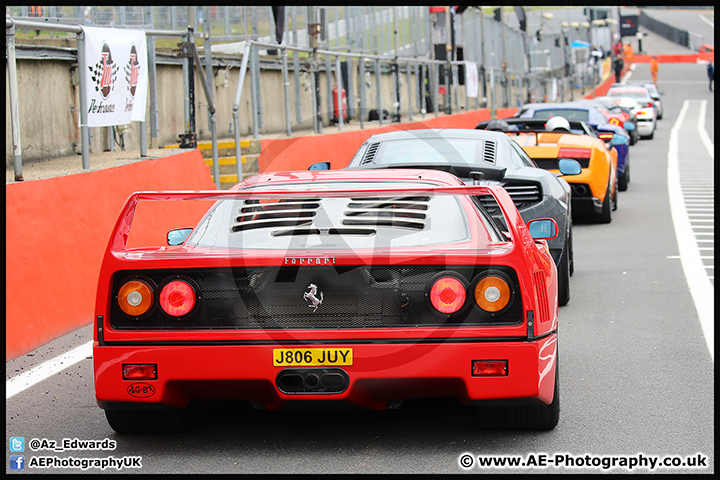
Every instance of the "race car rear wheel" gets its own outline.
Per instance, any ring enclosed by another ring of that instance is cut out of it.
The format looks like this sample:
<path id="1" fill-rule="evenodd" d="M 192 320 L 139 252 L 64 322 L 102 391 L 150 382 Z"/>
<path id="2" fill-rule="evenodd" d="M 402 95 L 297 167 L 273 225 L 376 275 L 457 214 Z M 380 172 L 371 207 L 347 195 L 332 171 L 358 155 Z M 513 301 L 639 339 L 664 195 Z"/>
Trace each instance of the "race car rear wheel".
<path id="1" fill-rule="evenodd" d="M 629 175 L 629 162 L 630 161 L 626 160 L 625 169 L 623 173 L 619 178 L 618 181 L 618 187 L 619 191 L 626 191 L 630 180 Z"/>
<path id="2" fill-rule="evenodd" d="M 614 185 L 614 189 L 612 199 L 612 209 L 613 211 L 617 210 L 618 204 L 618 191 L 619 187 L 618 186 L 618 182 L 617 177 Z"/>
<path id="3" fill-rule="evenodd" d="M 569 272 L 570 276 L 572 276 L 574 272 L 574 257 L 573 253 L 572 234 L 572 224 L 568 232 L 569 241 L 568 239 L 569 257 Z"/>
<path id="4" fill-rule="evenodd" d="M 112 429 L 119 433 L 174 433 L 183 432 L 191 429 L 194 423 L 194 411 L 190 407 L 183 409 L 176 408 L 170 409 L 105 409 L 106 418 Z"/>
<path id="5" fill-rule="evenodd" d="M 488 430 L 552 430 L 558 424 L 560 409 L 559 382 L 559 368 L 556 362 L 554 396 L 552 402 L 548 405 L 516 406 L 502 406 L 480 407 L 477 416 L 478 423 L 481 429 Z"/>
<path id="6" fill-rule="evenodd" d="M 559 306 L 563 306 L 567 305 L 570 299 L 570 273 L 569 250 L 569 237 L 562 252 L 557 266 L 558 276 L 558 302 Z"/>
<path id="7" fill-rule="evenodd" d="M 605 196 L 600 214 L 598 214 L 597 219 L 598 223 L 610 223 L 612 219 L 612 207 L 611 188 L 609 182 L 607 188 Z"/>

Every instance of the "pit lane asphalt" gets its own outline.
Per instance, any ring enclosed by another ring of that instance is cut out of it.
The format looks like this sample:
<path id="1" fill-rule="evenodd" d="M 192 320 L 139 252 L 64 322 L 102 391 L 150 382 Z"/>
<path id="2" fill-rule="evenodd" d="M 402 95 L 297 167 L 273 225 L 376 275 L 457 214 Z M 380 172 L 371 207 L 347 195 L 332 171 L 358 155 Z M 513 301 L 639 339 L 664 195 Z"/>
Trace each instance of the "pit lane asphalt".
<path id="1" fill-rule="evenodd" d="M 457 461 L 461 454 L 487 455 L 567 452 L 576 455 L 693 455 L 699 452 L 710 458 L 707 470 L 668 469 L 661 472 L 714 473 L 714 369 L 682 270 L 670 212 L 667 182 L 668 137 L 685 99 L 707 99 L 706 129 L 714 143 L 714 97 L 708 92 L 703 64 L 662 64 L 659 81 L 666 112 L 653 140 L 643 140 L 631 147 L 631 182 L 626 192 L 620 192 L 619 206 L 610 225 L 576 224 L 574 231 L 576 269 L 571 281 L 571 304 L 560 309 L 561 418 L 555 430 L 547 432 L 479 432 L 465 410 L 423 410 L 367 412 L 258 412 L 234 402 L 204 405 L 196 429 L 180 435 L 115 435 L 94 400 L 92 362 L 88 358 L 6 400 L 6 437 L 94 440 L 113 439 L 119 443 L 114 451 L 40 452 L 25 451 L 26 461 L 41 454 L 75 458 L 142 456 L 142 470 L 123 470 L 125 473 L 462 473 Z M 86 327 L 6 364 L 7 379 L 44 360 L 91 340 L 91 327 Z M 602 473 L 600 469 L 549 468 L 471 469 L 476 473 Z M 97 469 L 30 470 L 45 473 L 99 473 Z M 648 65 L 638 65 L 633 78 L 649 78 Z"/>

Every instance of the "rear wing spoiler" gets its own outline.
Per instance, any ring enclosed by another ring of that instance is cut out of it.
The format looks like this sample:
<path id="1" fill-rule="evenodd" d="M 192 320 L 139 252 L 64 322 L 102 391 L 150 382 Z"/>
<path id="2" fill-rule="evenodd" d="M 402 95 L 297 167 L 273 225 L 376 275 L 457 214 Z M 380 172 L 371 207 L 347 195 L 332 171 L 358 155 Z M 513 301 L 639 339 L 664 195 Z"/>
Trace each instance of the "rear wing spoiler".
<path id="1" fill-rule="evenodd" d="M 387 197 L 392 198 L 412 196 L 457 195 L 475 196 L 482 195 L 490 195 L 494 197 L 506 219 L 508 227 L 512 230 L 513 238 L 518 238 L 517 228 L 526 227 L 506 189 L 495 185 L 472 185 L 442 186 L 430 185 L 421 187 L 369 188 L 356 189 L 342 188 L 332 188 L 329 184 L 327 189 L 305 189 L 279 188 L 275 189 L 265 186 L 261 189 L 251 188 L 223 191 L 212 190 L 202 191 L 141 191 L 131 194 L 125 204 L 111 233 L 106 253 L 122 253 L 126 251 L 130 230 L 139 201 L 218 201 L 234 199 L 291 199 L 361 197 Z"/>

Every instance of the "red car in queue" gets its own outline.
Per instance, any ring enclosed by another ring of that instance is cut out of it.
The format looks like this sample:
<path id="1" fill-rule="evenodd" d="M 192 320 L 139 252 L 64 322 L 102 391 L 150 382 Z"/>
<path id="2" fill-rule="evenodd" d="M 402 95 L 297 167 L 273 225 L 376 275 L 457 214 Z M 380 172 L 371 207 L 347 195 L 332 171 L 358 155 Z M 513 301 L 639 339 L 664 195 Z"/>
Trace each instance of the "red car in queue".
<path id="1" fill-rule="evenodd" d="M 394 408 L 409 399 L 455 396 L 462 404 L 476 406 L 479 422 L 487 428 L 553 429 L 559 417 L 557 362 L 558 320 L 557 271 L 545 240 L 557 234 L 557 224 L 551 218 L 524 222 L 507 191 L 497 186 L 465 186 L 456 176 L 435 170 L 402 169 L 283 172 L 257 175 L 226 191 L 184 192 L 137 192 L 129 198 L 112 232 L 99 277 L 93 355 L 96 398 L 113 430 L 126 433 L 183 431 L 192 427 L 196 399 L 238 399 L 261 409 L 277 410 L 301 401 L 327 407 L 335 400 L 371 409 Z M 216 201 L 194 228 L 169 231 L 167 245 L 127 249 L 130 228 L 139 202 L 210 200 Z M 478 199 L 478 195 L 493 195 L 501 209 L 509 229 L 502 233 Z"/>
<path id="2" fill-rule="evenodd" d="M 618 103 L 618 99 L 616 98 L 602 96 L 589 99 L 577 100 L 576 102 L 593 104 L 605 117 L 609 124 L 624 128 L 629 133 L 629 144 L 634 146 L 640 138 L 637 128 L 637 118 L 630 110 L 622 108 Z"/>

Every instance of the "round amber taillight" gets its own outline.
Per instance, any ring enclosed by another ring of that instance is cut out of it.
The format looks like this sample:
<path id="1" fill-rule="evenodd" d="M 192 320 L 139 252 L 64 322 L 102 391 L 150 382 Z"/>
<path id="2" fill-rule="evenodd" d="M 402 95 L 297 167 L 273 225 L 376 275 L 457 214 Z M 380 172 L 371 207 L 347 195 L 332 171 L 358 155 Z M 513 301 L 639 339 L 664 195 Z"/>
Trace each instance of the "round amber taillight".
<path id="1" fill-rule="evenodd" d="M 171 316 L 180 317 L 191 312 L 195 305 L 196 301 L 196 293 L 192 286 L 183 280 L 175 280 L 170 282 L 161 289 L 159 299 L 160 306 L 164 312 Z"/>
<path id="2" fill-rule="evenodd" d="M 128 315 L 138 317 L 146 313 L 153 305 L 154 296 L 152 288 L 143 280 L 135 279 L 127 282 L 121 287 L 118 293 L 118 305 L 123 312 Z"/>
<path id="3" fill-rule="evenodd" d="M 490 275 L 481 279 L 476 285 L 474 293 L 475 299 L 479 307 L 486 311 L 494 313 L 503 310 L 508 304 L 511 298 L 511 291 L 507 282 L 499 276 Z"/>

